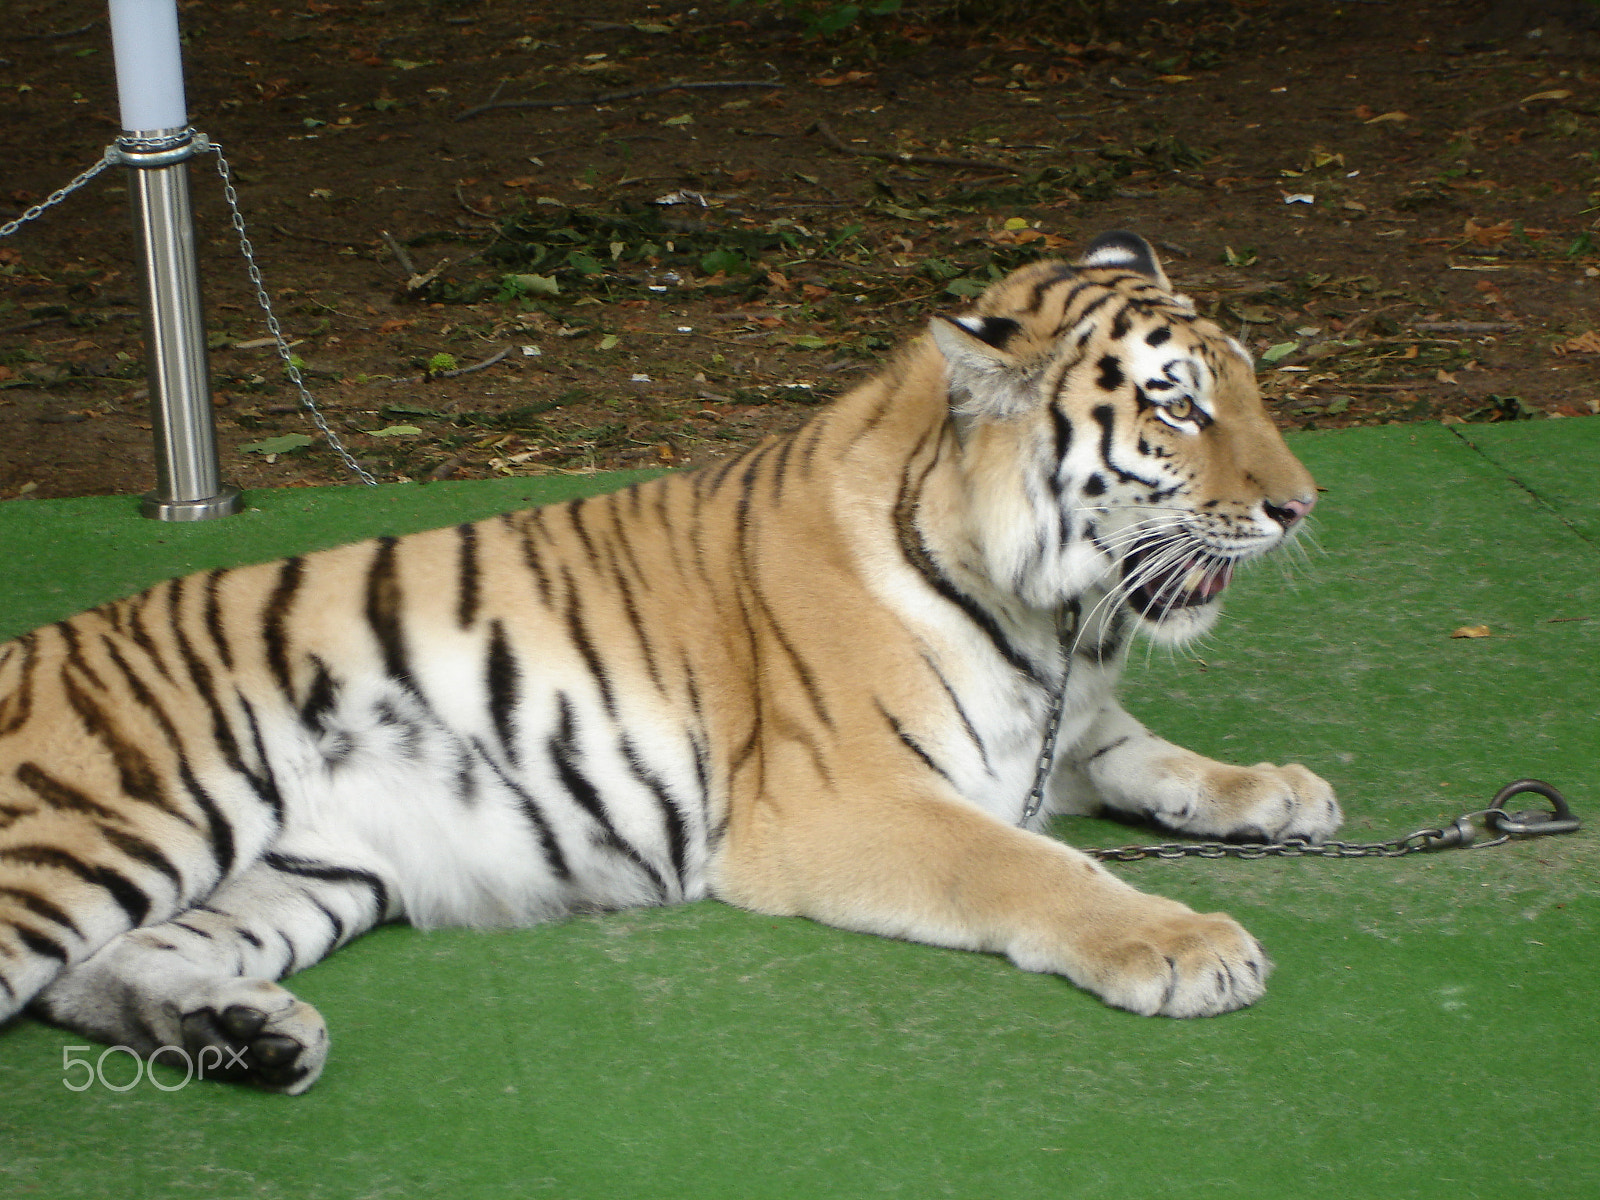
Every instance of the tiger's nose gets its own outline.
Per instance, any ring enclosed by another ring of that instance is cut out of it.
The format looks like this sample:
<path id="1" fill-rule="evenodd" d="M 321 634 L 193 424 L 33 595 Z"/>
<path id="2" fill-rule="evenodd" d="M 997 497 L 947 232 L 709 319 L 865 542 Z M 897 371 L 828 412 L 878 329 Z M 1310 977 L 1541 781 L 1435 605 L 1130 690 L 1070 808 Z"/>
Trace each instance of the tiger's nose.
<path id="1" fill-rule="evenodd" d="M 1315 504 L 1315 495 L 1308 499 L 1292 498 L 1279 502 L 1263 501 L 1265 513 L 1286 529 L 1290 528 L 1309 513 Z"/>

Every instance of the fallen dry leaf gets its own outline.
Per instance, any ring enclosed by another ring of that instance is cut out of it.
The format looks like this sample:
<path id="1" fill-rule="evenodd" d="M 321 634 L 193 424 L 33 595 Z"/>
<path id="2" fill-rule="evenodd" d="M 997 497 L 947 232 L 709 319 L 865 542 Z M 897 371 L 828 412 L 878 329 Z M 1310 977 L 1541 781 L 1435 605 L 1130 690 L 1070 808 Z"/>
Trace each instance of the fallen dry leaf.
<path id="1" fill-rule="evenodd" d="M 1600 331 L 1590 330 L 1556 345 L 1553 349 L 1556 354 L 1583 353 L 1600 354 Z"/>
<path id="2" fill-rule="evenodd" d="M 1465 223 L 1464 232 L 1468 240 L 1479 245 L 1490 246 L 1499 244 L 1513 233 L 1513 222 L 1508 219 L 1493 225 L 1480 226 L 1470 218 Z"/>
<path id="3" fill-rule="evenodd" d="M 1402 111 L 1395 110 L 1367 119 L 1364 123 L 1369 125 L 1379 123 L 1398 123 L 1407 121 L 1411 119 L 1408 114 Z"/>
<path id="4" fill-rule="evenodd" d="M 1451 638 L 1487 638 L 1492 636 L 1490 628 L 1485 625 L 1459 627 L 1450 634 Z"/>

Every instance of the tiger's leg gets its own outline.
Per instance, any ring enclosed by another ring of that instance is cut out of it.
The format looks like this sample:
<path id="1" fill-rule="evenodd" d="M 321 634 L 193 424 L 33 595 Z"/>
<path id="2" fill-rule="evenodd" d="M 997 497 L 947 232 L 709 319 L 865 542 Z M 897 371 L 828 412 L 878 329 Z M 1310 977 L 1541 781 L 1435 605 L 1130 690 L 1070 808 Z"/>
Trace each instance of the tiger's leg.
<path id="1" fill-rule="evenodd" d="M 391 890 L 375 873 L 308 859 L 271 854 L 197 906 L 164 923 L 129 931 L 62 975 L 34 1001 L 34 1011 L 53 1023 L 147 1056 L 162 1047 L 182 1047 L 198 1076 L 257 1084 L 269 1090 L 298 1095 L 315 1083 L 328 1053 L 328 1033 L 319 1012 L 273 981 L 307 966 L 389 916 Z"/>
<path id="2" fill-rule="evenodd" d="M 1091 811 L 1099 805 L 1185 833 L 1257 841 L 1277 841 L 1293 836 L 1323 841 L 1337 829 L 1343 817 L 1330 785 L 1300 764 L 1236 766 L 1215 761 L 1159 738 L 1119 707 L 1111 704 L 1098 718 L 1075 749 L 1060 762 L 1052 787 L 1053 807 L 1062 812 Z"/>
<path id="3" fill-rule="evenodd" d="M 805 916 L 837 927 L 950 947 L 1005 954 L 1024 970 L 1059 974 L 1111 1004 L 1140 1014 L 1182 1017 L 1218 1014 L 1250 1004 L 1262 995 L 1270 964 L 1262 948 L 1242 927 L 1224 914 L 1198 914 L 1180 903 L 1139 892 L 1078 851 L 1049 838 L 1012 827 L 959 800 L 929 794 L 892 801 L 869 799 L 757 807 L 742 830 L 734 826 L 717 865 L 715 893 L 722 899 L 760 912 Z"/>

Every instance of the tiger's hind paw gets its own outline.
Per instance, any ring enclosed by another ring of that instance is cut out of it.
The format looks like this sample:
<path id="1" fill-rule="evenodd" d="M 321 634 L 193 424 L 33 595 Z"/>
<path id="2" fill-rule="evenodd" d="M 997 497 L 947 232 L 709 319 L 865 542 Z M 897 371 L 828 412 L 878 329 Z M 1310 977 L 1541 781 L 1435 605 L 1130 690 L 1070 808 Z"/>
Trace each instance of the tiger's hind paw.
<path id="1" fill-rule="evenodd" d="M 200 1077 L 250 1084 L 274 1092 L 297 1096 L 310 1088 L 322 1072 L 330 1044 L 325 1023 L 317 1010 L 269 980 L 231 979 L 208 1004 L 183 1013 L 181 1020 L 183 1042 Z"/>

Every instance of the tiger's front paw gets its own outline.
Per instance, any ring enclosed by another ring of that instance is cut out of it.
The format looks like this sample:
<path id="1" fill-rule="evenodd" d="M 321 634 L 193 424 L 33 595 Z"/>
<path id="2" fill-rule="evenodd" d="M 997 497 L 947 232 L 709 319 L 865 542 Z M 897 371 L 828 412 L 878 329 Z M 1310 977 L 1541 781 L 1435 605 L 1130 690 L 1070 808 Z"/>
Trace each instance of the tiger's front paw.
<path id="1" fill-rule="evenodd" d="M 1045 946 L 1011 948 L 1010 957 L 1023 969 L 1059 972 L 1112 1006 L 1148 1016 L 1195 1017 L 1218 1015 L 1250 1005 L 1263 995 L 1272 964 L 1260 944 L 1238 923 L 1223 913 L 1200 914 L 1178 902 L 1137 893 L 1130 909 L 1105 914 L 1099 925 L 1077 930 L 1070 953 L 1057 957 Z"/>
<path id="2" fill-rule="evenodd" d="M 320 1075 L 330 1046 L 326 1026 L 318 1011 L 271 981 L 256 979 L 232 979 L 222 984 L 203 1006 L 184 1012 L 181 1018 L 183 1044 L 199 1074 L 207 1078 L 252 1084 L 271 1091 L 294 1095 L 307 1091 Z"/>
<path id="3" fill-rule="evenodd" d="M 1276 765 L 1264 762 L 1250 767 L 1238 767 L 1195 756 L 1173 763 L 1161 785 L 1154 789 L 1153 802 L 1145 814 L 1159 823 L 1180 832 L 1244 841 L 1277 842 L 1294 837 L 1322 843 L 1338 829 L 1343 817 L 1331 786 L 1300 764 Z"/>
<path id="4" fill-rule="evenodd" d="M 1250 1005 L 1263 995 L 1271 963 L 1262 947 L 1243 927 L 1223 913 L 1199 914 L 1174 903 L 1175 912 L 1150 920 L 1115 942 L 1105 956 L 1110 971 L 1103 987 L 1096 988 L 1108 1004 L 1145 1015 L 1192 1017 L 1217 1015 Z"/>

